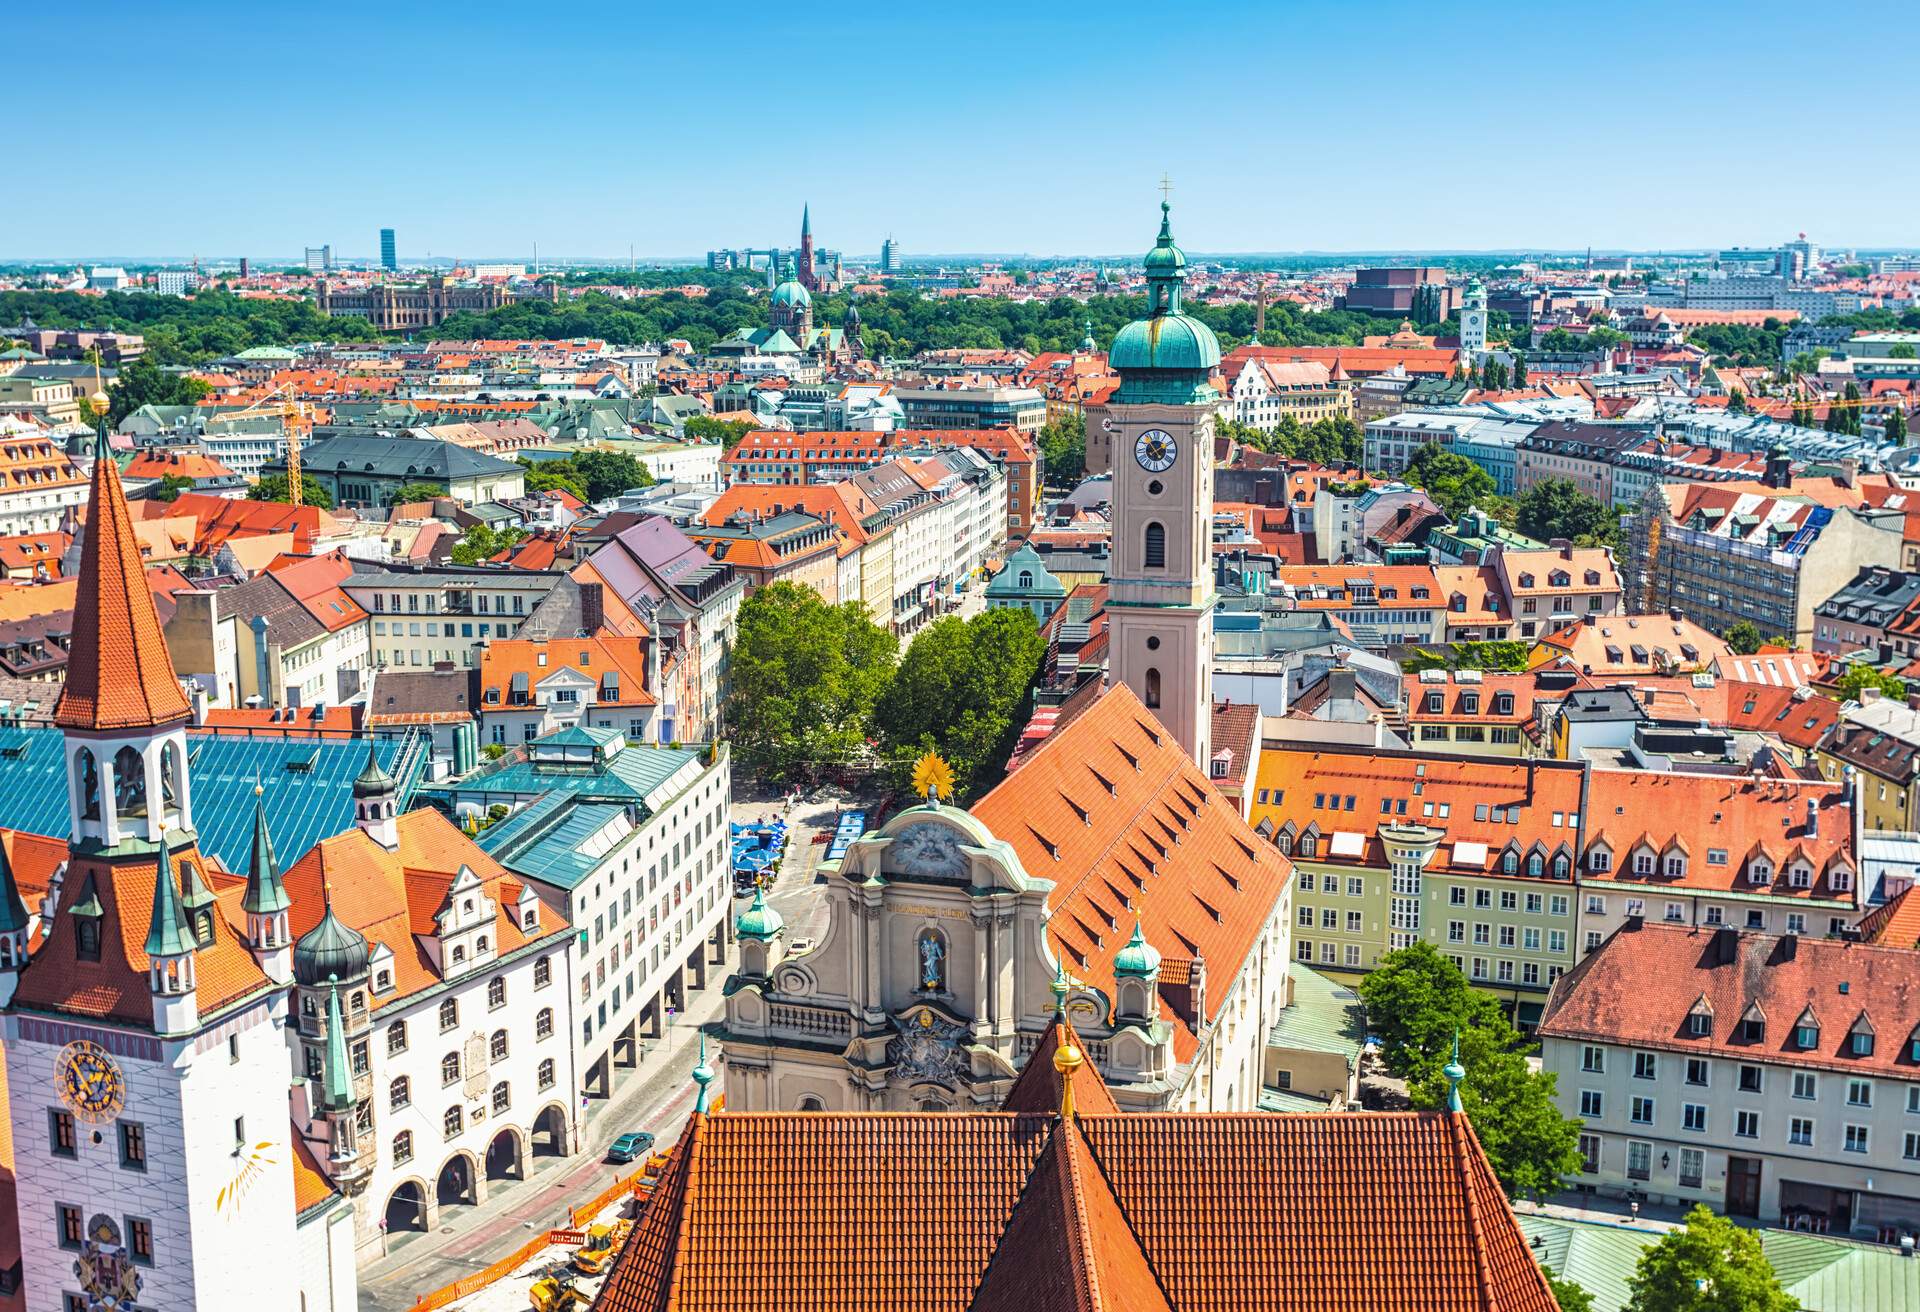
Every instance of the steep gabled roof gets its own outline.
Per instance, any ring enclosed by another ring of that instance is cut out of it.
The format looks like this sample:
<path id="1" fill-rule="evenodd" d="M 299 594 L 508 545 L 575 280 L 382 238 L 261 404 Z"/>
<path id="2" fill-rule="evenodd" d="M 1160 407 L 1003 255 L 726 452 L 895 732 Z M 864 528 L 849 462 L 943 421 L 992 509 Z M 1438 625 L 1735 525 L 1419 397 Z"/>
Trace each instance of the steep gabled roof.
<path id="1" fill-rule="evenodd" d="M 191 711 L 173 671 L 133 530 L 133 523 L 113 459 L 103 455 L 95 461 L 89 516 L 75 598 L 73 631 L 67 659 L 65 686 L 54 719 L 62 729 L 113 730 L 165 724 L 186 719 Z"/>

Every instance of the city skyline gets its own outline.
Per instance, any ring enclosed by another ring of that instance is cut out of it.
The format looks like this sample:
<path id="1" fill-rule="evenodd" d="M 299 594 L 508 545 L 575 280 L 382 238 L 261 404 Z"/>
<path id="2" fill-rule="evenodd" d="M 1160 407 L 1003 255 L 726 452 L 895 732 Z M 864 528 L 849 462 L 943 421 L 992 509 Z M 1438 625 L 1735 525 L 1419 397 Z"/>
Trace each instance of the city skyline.
<path id="1" fill-rule="evenodd" d="M 1047 13 L 977 14 L 965 28 L 863 4 L 846 9 L 838 41 L 776 12 L 750 22 L 735 43 L 685 13 L 642 15 L 591 2 L 570 29 L 600 34 L 546 59 L 502 7 L 463 8 L 458 30 L 440 5 L 397 11 L 347 3 L 338 29 L 381 33 L 373 48 L 303 50 L 300 17 L 199 0 L 191 9 L 212 36 L 194 78 L 148 54 L 178 39 L 177 15 L 108 3 L 113 43 L 92 57 L 88 82 L 128 105 L 166 110 L 120 115 L 103 165 L 65 181 L 68 203 L 10 215 L 0 260 L 271 256 L 329 242 L 347 258 L 377 259 L 380 227 L 398 229 L 402 263 L 434 257 L 589 259 L 688 259 L 712 248 L 793 241 L 801 205 L 811 203 L 821 245 L 872 253 L 891 232 L 908 252 L 1089 256 L 1131 251 L 1169 173 L 1180 235 L 1196 253 L 1653 250 L 1775 244 L 1802 230 L 1829 247 L 1910 247 L 1920 182 L 1904 171 L 1843 186 L 1780 186 L 1786 161 L 1827 158 L 1834 143 L 1805 105 L 1820 83 L 1846 90 L 1839 64 L 1798 69 L 1801 95 L 1755 99 L 1748 72 L 1793 57 L 1792 11 L 1783 6 L 1624 7 L 1610 21 L 1658 25 L 1623 57 L 1574 19 L 1533 17 L 1519 30 L 1505 9 L 1464 16 L 1391 3 L 1368 12 L 1368 26 L 1301 6 L 1222 8 L 1187 48 L 1165 54 L 1147 32 L 1155 11 L 1122 2 L 1096 31 Z M 20 71 L 25 139 L 73 131 L 73 80 L 66 66 L 42 60 Z M 1895 123 L 1867 116 L 1849 127 L 1849 151 L 1873 158 L 1898 153 Z M 1766 146 L 1750 167 L 1701 148 L 1716 115 L 1732 119 L 1724 134 Z M 24 14 L 10 23 L 29 48 L 57 34 L 51 14 Z M 1272 32 L 1272 60 L 1233 64 L 1242 32 Z M 258 76 L 247 60 L 292 58 L 314 75 Z M 1858 31 L 1896 18 L 1891 5 L 1848 10 Z M 256 139 L 226 137 L 235 115 L 282 129 Z"/>

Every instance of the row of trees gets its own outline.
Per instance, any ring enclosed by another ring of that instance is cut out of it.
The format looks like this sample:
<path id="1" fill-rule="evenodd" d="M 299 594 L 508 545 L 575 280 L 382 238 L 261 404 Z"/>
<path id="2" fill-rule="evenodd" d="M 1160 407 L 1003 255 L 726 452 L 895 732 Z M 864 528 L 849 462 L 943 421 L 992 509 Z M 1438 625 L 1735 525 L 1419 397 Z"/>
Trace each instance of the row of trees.
<path id="1" fill-rule="evenodd" d="M 913 761 L 926 751 L 938 751 L 953 769 L 960 800 L 966 802 L 992 784 L 1024 719 L 1028 694 L 1044 655 L 1044 644 L 1030 615 L 1020 609 L 991 610 L 967 620 L 944 616 L 919 633 L 902 656 L 895 636 L 872 621 L 862 603 L 829 604 L 809 587 L 777 582 L 745 600 L 739 614 L 727 716 L 732 747 L 741 768 L 776 784 L 811 778 L 836 768 L 882 766 L 895 786 L 905 786 Z"/>
<path id="2" fill-rule="evenodd" d="M 210 287 L 188 298 L 112 293 L 97 297 L 58 292 L 0 293 L 0 322 L 16 322 L 27 315 L 46 328 L 96 327 L 141 332 L 150 355 L 158 364 L 198 363 L 260 345 L 289 345 L 311 341 L 367 341 L 384 336 L 362 319 L 323 316 L 312 301 L 247 299 Z M 676 270 L 639 273 L 655 288 L 700 283 L 708 289 L 703 297 L 670 290 L 642 299 L 621 299 L 595 290 L 553 302 L 529 298 L 483 313 L 458 313 L 420 335 L 433 340 L 509 337 L 556 339 L 589 336 L 625 343 L 686 339 L 698 351 L 741 329 L 763 326 L 767 313 L 759 275 Z M 859 300 L 865 348 L 873 356 L 904 356 L 929 348 L 966 347 L 1066 351 L 1078 348 L 1090 322 L 1097 342 L 1108 342 L 1121 326 L 1145 314 L 1143 295 L 1019 302 L 1002 298 L 928 299 L 915 290 L 903 289 Z M 1354 311 L 1307 311 L 1285 302 L 1269 306 L 1261 343 L 1269 345 L 1353 345 L 1382 330 L 1382 319 Z M 1254 339 L 1255 306 L 1211 306 L 1196 299 L 1185 308 L 1208 323 L 1228 347 Z M 846 321 L 848 296 L 834 293 L 813 298 L 816 323 L 838 326 Z M 632 280 L 610 271 L 587 275 L 587 282 L 605 286 Z"/>

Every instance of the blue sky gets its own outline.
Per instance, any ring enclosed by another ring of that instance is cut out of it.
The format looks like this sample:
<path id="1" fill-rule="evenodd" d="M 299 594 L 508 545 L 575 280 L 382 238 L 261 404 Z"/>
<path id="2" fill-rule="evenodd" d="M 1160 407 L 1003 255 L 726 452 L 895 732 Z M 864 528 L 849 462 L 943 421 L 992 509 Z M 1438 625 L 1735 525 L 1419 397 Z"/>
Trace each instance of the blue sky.
<path id="1" fill-rule="evenodd" d="M 56 5 L 8 16 L 10 136 L 46 187 L 0 202 L 0 260 L 115 255 L 284 257 L 325 241 L 349 258 L 373 255 L 379 226 L 396 227 L 403 256 L 626 256 L 696 255 L 711 247 L 792 242 L 807 200 L 820 244 L 871 253 L 891 231 L 908 252 L 1116 253 L 1150 245 L 1162 172 L 1172 175 L 1177 234 L 1190 251 L 1649 248 L 1774 243 L 1802 230 L 1832 246 L 1920 245 L 1920 189 L 1909 116 L 1889 113 L 1901 74 L 1870 53 L 1909 25 L 1898 7 L 1869 0 L 1821 10 L 1776 3 L 1455 4 L 982 4 L 692 5 L 405 0 L 272 7 L 229 0 L 101 1 L 81 29 Z"/>

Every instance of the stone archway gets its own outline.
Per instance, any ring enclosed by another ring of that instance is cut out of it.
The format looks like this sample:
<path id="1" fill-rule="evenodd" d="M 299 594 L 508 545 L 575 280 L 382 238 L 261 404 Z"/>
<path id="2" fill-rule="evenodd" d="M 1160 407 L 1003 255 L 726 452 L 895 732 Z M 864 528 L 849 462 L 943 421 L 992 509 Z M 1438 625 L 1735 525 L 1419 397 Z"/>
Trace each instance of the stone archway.
<path id="1" fill-rule="evenodd" d="M 485 1157 L 485 1173 L 488 1180 L 519 1180 L 524 1178 L 525 1168 L 520 1131 L 509 1126 L 499 1131 L 488 1146 Z"/>
<path id="2" fill-rule="evenodd" d="M 435 1201 L 441 1207 L 452 1205 L 475 1205 L 479 1200 L 473 1160 L 469 1154 L 461 1151 L 449 1158 L 443 1165 L 436 1180 Z"/>
<path id="3" fill-rule="evenodd" d="M 531 1156 L 535 1158 L 569 1155 L 567 1124 L 564 1110 L 557 1102 L 544 1107 L 533 1122 L 530 1138 Z"/>
<path id="4" fill-rule="evenodd" d="M 417 1179 L 409 1179 L 398 1185 L 389 1196 L 384 1213 L 385 1229 L 389 1235 L 408 1231 L 427 1232 L 432 1223 L 431 1207 L 427 1200 L 425 1186 Z"/>

